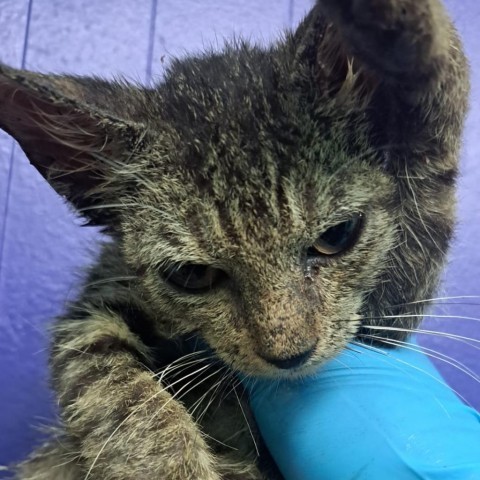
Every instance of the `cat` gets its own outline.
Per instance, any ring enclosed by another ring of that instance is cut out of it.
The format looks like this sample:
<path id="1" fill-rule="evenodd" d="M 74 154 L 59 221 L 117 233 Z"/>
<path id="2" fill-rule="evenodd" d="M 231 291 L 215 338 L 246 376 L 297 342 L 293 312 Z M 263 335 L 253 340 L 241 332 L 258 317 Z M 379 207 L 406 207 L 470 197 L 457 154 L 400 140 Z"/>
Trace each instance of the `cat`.
<path id="1" fill-rule="evenodd" d="M 93 225 L 101 226 L 109 237 L 78 298 L 55 323 L 51 351 L 52 382 L 62 416 L 56 436 L 18 468 L 19 480 L 231 479 L 281 479 L 256 428 L 237 374 L 248 377 L 292 378 L 308 374 L 354 339 L 365 342 L 404 339 L 417 324 L 438 282 L 453 229 L 458 156 L 469 88 L 468 69 L 457 34 L 438 0 L 319 0 L 299 27 L 269 48 L 236 41 L 215 52 L 172 62 L 163 80 L 153 88 L 86 77 L 44 75 L 0 66 L 0 127 L 13 136 L 40 173 Z"/>

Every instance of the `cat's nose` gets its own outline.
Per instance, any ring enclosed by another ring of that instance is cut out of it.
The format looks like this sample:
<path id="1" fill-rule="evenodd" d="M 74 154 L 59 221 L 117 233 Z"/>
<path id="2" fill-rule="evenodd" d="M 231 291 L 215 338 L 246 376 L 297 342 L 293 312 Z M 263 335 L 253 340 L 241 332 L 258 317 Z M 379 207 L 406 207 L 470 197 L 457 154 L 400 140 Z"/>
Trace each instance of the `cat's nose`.
<path id="1" fill-rule="evenodd" d="M 316 347 L 313 347 L 308 350 L 297 355 L 285 358 L 279 358 L 262 356 L 266 361 L 277 367 L 281 369 L 290 369 L 298 367 L 302 365 L 307 362 L 312 355 Z"/>

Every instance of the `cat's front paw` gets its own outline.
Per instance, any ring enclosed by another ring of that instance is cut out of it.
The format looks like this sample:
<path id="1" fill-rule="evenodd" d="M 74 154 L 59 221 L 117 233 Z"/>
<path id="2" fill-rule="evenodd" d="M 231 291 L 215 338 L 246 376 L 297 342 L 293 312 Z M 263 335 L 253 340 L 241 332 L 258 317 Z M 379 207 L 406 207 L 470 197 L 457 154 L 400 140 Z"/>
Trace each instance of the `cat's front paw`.
<path id="1" fill-rule="evenodd" d="M 173 452 L 168 458 L 161 454 L 154 459 L 144 455 L 141 444 L 130 446 L 131 457 L 135 457 L 138 452 L 143 462 L 132 462 L 128 455 L 123 455 L 111 460 L 107 466 L 102 460 L 94 463 L 82 461 L 78 456 L 78 450 L 67 437 L 61 434 L 59 438 L 41 447 L 15 469 L 15 480 L 22 480 L 130 480 L 134 479 L 165 480 L 226 480 L 215 472 L 209 463 L 211 459 L 206 451 L 193 448 L 188 453 L 188 462 L 184 462 L 181 450 Z M 231 477 L 236 480 L 248 478 L 246 477 Z M 264 477 L 257 477 L 260 480 Z"/>
<path id="2" fill-rule="evenodd" d="M 136 479 L 165 480 L 220 480 L 221 476 L 217 472 L 215 459 L 207 445 L 201 432 L 181 404 L 168 400 L 162 404 L 158 403 L 154 408 L 148 409 L 148 417 L 140 409 L 128 418 L 112 429 L 112 433 L 100 443 L 91 437 L 87 439 L 92 447 L 83 468 L 88 472 L 90 480 L 129 480 Z"/>
<path id="3" fill-rule="evenodd" d="M 449 27 L 440 3 L 436 0 L 321 0 L 320 5 L 339 28 L 348 50 L 370 68 L 388 77 L 403 80 L 417 81 L 428 78 L 435 70 L 438 62 L 448 51 L 448 35 L 441 31 Z"/>
<path id="4" fill-rule="evenodd" d="M 123 365 L 117 360 L 117 367 L 109 374 L 76 392 L 73 400 L 65 399 L 65 395 L 60 396 L 68 402 L 64 407 L 62 413 L 67 440 L 76 458 L 85 480 L 127 480 L 138 479 L 161 480 L 221 480 L 216 468 L 216 460 L 209 448 L 201 431 L 184 406 L 147 372 Z M 65 387 L 72 391 L 69 379 L 64 379 Z M 95 364 L 96 359 L 91 359 L 92 369 Z M 89 363 L 83 358 L 84 364 Z"/>

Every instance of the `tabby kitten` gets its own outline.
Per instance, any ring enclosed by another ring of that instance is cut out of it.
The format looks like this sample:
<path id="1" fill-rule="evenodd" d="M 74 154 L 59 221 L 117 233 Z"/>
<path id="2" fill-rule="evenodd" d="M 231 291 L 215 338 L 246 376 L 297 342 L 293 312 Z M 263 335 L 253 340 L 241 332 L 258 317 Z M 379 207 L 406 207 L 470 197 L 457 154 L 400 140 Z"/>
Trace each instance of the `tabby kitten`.
<path id="1" fill-rule="evenodd" d="M 295 32 L 266 50 L 240 41 L 225 47 L 224 51 L 173 62 L 163 81 L 153 88 L 92 78 L 46 75 L 0 67 L 0 126 L 14 136 L 38 171 L 94 225 L 102 226 L 111 236 L 77 300 L 56 323 L 51 354 L 52 379 L 62 414 L 58 436 L 32 456 L 18 471 L 19 479 L 54 480 L 200 479 L 205 480 L 278 478 L 248 412 L 248 402 L 234 373 L 252 377 L 286 378 L 306 375 L 356 337 L 361 340 L 372 331 L 378 336 L 403 339 L 426 304 L 413 302 L 431 297 L 443 264 L 454 222 L 454 185 L 468 90 L 468 71 L 458 38 L 438 0 L 320 0 Z"/>

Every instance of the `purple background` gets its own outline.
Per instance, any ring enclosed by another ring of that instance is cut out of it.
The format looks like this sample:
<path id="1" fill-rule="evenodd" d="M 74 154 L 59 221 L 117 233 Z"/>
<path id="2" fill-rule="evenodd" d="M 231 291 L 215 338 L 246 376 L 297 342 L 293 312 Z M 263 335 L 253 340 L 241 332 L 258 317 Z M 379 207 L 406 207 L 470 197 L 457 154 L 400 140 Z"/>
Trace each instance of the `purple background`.
<path id="1" fill-rule="evenodd" d="M 235 33 L 267 43 L 286 27 L 295 26 L 311 4 L 310 0 L 185 0 L 78 0 L 73 2 L 62 0 L 0 0 L 0 60 L 15 66 L 44 71 L 100 74 L 106 77 L 121 74 L 146 83 L 162 73 L 163 64 L 171 57 L 202 49 L 205 45 L 221 45 L 223 39 Z M 0 132 L 0 466 L 24 456 L 41 437 L 40 432 L 32 427 L 46 422 L 53 415 L 53 403 L 46 388 L 47 327 L 49 320 L 60 312 L 66 299 L 74 293 L 80 267 L 86 264 L 94 251 L 97 234 L 94 229 L 79 228 L 79 222 L 60 199 L 30 166 L 21 151 L 7 135 Z M 458 233 L 440 295 L 480 295 L 480 210 L 478 206 L 480 177 L 480 142 L 477 135 L 480 130 L 480 2 L 476 0 L 449 0 L 447 4 L 463 37 L 472 68 L 473 92 L 462 161 Z M 435 311 L 450 318 L 428 319 L 427 328 L 480 339 L 480 321 L 456 319 L 451 315 L 480 317 L 480 299 L 469 298 L 448 301 Z M 461 341 L 428 335 L 421 342 L 456 359 L 480 375 L 480 343 L 474 348 Z M 480 409 L 480 383 L 442 361 L 439 366 L 451 385 L 476 408 Z"/>

